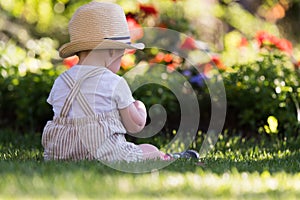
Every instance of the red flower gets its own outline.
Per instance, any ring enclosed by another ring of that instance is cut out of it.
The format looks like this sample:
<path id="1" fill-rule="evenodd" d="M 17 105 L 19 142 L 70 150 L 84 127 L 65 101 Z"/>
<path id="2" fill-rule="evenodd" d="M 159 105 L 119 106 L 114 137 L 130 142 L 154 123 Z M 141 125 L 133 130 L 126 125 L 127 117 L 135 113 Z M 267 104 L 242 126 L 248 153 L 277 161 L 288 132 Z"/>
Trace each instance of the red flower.
<path id="1" fill-rule="evenodd" d="M 161 52 L 157 53 L 159 54 L 156 54 L 154 61 L 154 62 L 159 63 L 163 61 L 165 56 L 165 54 Z"/>
<path id="2" fill-rule="evenodd" d="M 242 37 L 240 42 L 238 46 L 240 47 L 244 47 L 248 46 L 248 40 L 246 38 Z"/>
<path id="3" fill-rule="evenodd" d="M 293 48 L 292 44 L 289 40 L 285 39 L 280 39 L 275 36 L 270 34 L 265 31 L 259 31 L 256 36 L 257 41 L 260 47 L 264 45 L 273 45 L 278 49 L 284 52 L 285 52 L 290 55 L 292 54 Z"/>
<path id="4" fill-rule="evenodd" d="M 182 44 L 181 43 L 180 49 L 185 50 L 193 50 L 197 49 L 196 43 L 194 39 L 190 37 L 187 37 Z"/>
<path id="5" fill-rule="evenodd" d="M 135 60 L 133 56 L 129 54 L 125 55 L 124 55 L 121 60 L 121 66 L 124 70 L 128 70 L 130 68 L 134 66 L 135 62 Z"/>
<path id="6" fill-rule="evenodd" d="M 171 63 L 167 65 L 167 70 L 168 72 L 172 72 L 175 71 L 178 65 L 175 64 L 175 63 Z"/>
<path id="7" fill-rule="evenodd" d="M 147 15 L 152 15 L 157 16 L 158 12 L 156 8 L 152 5 L 145 5 L 139 4 L 139 9 L 145 13 Z"/>
<path id="8" fill-rule="evenodd" d="M 213 69 L 213 66 L 210 64 L 208 63 L 204 65 L 203 74 L 206 76 L 208 76 L 209 72 Z"/>
<path id="9" fill-rule="evenodd" d="M 292 54 L 293 48 L 292 43 L 286 39 L 281 39 L 277 41 L 275 45 L 278 49 L 289 54 L 290 55 Z"/>
<path id="10" fill-rule="evenodd" d="M 258 41 L 259 46 L 261 46 L 265 44 L 275 44 L 277 42 L 278 38 L 273 35 L 272 35 L 265 31 L 259 31 L 258 33 L 257 31 L 256 37 L 257 43 Z"/>
<path id="11" fill-rule="evenodd" d="M 217 56 L 212 56 L 212 57 L 211 61 L 216 65 L 218 69 L 225 70 L 226 68 L 226 66 L 222 63 L 221 59 Z"/>
<path id="12" fill-rule="evenodd" d="M 131 39 L 132 40 L 134 41 L 142 38 L 144 34 L 142 27 L 136 20 L 130 17 L 127 17 L 127 21 L 130 33 Z"/>
<path id="13" fill-rule="evenodd" d="M 70 68 L 78 63 L 79 59 L 78 56 L 75 55 L 75 56 L 68 57 L 63 60 L 63 64 L 68 68 Z"/>
<path id="14" fill-rule="evenodd" d="M 173 58 L 172 54 L 165 54 L 164 59 L 165 62 L 170 63 L 173 59 Z"/>
<path id="15" fill-rule="evenodd" d="M 172 54 L 166 54 L 164 58 L 164 61 L 168 63 L 167 65 L 167 69 L 169 72 L 173 72 L 174 71 L 179 67 L 182 62 L 182 60 L 179 56 Z"/>

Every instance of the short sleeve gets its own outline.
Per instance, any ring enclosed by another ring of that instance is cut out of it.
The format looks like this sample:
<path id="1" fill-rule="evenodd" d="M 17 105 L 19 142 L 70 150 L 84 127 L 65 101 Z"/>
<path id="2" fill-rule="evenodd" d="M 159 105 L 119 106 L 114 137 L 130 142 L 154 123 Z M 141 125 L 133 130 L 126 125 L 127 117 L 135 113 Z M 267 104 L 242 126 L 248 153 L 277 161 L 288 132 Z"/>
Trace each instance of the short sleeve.
<path id="1" fill-rule="evenodd" d="M 53 105 L 53 92 L 54 94 L 53 89 L 51 89 L 50 93 L 46 101 L 47 101 L 48 104 Z"/>
<path id="2" fill-rule="evenodd" d="M 127 107 L 132 103 L 135 101 L 135 100 L 132 95 L 131 91 L 125 79 L 121 77 L 120 81 L 119 82 L 113 92 L 113 99 L 116 103 L 118 109 L 123 109 Z"/>
<path id="3" fill-rule="evenodd" d="M 57 94 L 56 90 L 57 92 L 57 85 L 61 85 L 58 83 L 57 83 L 59 78 L 59 76 L 54 82 L 54 83 L 52 87 L 48 97 L 46 101 L 47 101 L 48 104 L 53 105 L 55 101 L 55 98 Z"/>

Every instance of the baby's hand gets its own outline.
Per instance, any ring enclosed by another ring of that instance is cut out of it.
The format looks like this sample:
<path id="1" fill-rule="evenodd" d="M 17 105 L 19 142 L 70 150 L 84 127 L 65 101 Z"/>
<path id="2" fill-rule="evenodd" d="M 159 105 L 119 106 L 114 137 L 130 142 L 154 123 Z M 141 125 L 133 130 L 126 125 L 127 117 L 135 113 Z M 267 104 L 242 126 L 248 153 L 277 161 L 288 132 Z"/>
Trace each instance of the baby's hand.
<path id="1" fill-rule="evenodd" d="M 134 103 L 134 104 L 138 110 L 142 110 L 146 112 L 146 108 L 143 102 L 142 102 L 138 100 L 137 99 Z"/>

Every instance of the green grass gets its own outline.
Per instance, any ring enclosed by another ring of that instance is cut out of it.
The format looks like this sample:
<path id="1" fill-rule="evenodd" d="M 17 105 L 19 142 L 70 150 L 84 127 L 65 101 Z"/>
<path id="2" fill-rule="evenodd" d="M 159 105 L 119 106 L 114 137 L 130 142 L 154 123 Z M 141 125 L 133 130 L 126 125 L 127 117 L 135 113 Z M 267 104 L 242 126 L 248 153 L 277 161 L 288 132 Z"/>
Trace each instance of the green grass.
<path id="1" fill-rule="evenodd" d="M 127 173 L 113 169 L 97 161 L 65 162 L 44 162 L 42 158 L 42 148 L 40 144 L 40 136 L 36 135 L 17 136 L 13 133 L 4 130 L 0 134 L 0 199 L 252 199 L 300 199 L 300 139 L 287 140 L 265 139 L 258 142 L 253 140 L 245 140 L 238 137 L 220 137 L 215 150 L 202 160 L 206 166 L 197 166 L 193 161 L 183 160 L 178 160 L 164 168 L 147 173 Z M 156 162 L 143 162 L 138 165 L 139 169 L 144 167 L 155 166 Z"/>

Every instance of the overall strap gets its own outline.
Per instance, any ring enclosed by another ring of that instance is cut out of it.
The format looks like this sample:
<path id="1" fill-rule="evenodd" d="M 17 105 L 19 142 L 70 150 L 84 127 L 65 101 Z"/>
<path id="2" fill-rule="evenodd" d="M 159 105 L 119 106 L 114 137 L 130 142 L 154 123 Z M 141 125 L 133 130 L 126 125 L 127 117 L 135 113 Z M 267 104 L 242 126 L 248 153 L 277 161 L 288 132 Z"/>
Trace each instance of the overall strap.
<path id="1" fill-rule="evenodd" d="M 70 88 L 71 89 L 69 93 L 61 110 L 60 117 L 67 117 L 68 114 L 72 104 L 75 98 L 77 97 L 78 99 L 79 104 L 82 108 L 86 115 L 93 115 L 95 114 L 93 110 L 88 103 L 86 99 L 82 94 L 80 91 L 80 87 L 83 81 L 88 78 L 91 77 L 98 75 L 105 70 L 102 68 L 97 68 L 95 69 L 90 71 L 85 74 L 81 79 L 76 82 L 72 79 L 70 75 L 66 72 L 61 75 L 62 78 Z"/>
<path id="2" fill-rule="evenodd" d="M 93 115 L 94 113 L 92 109 L 87 102 L 86 98 L 82 95 L 81 90 L 77 91 L 77 97 L 76 97 L 85 114 L 88 115 Z M 61 77 L 63 79 L 70 89 L 72 89 L 75 83 L 75 82 L 70 76 L 68 73 L 63 73 Z M 66 117 L 69 111 L 69 110 L 66 108 L 71 106 L 72 102 L 67 102 L 67 100 L 66 99 L 64 106 L 66 106 L 62 108 L 61 113 L 60 115 Z"/>

